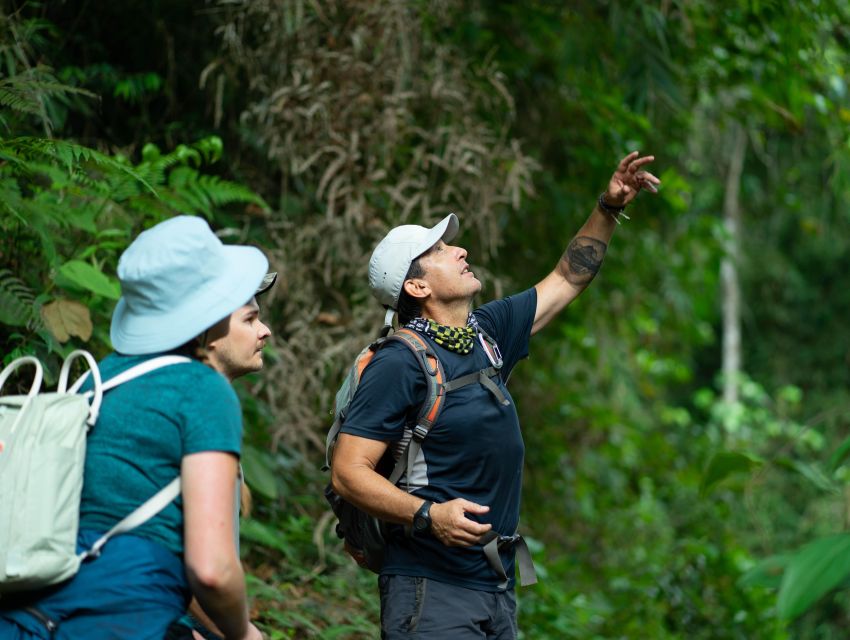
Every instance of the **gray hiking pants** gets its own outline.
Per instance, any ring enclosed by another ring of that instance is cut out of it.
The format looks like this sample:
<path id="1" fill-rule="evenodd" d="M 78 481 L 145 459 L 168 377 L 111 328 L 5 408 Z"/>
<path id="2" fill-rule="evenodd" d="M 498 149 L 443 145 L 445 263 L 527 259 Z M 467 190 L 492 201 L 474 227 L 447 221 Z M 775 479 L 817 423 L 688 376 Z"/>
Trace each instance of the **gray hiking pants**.
<path id="1" fill-rule="evenodd" d="M 517 640 L 516 608 L 515 591 L 495 592 L 478 591 L 448 584 L 425 578 L 394 575 L 379 577 L 381 608 L 381 640 L 419 639 L 424 640 Z"/>

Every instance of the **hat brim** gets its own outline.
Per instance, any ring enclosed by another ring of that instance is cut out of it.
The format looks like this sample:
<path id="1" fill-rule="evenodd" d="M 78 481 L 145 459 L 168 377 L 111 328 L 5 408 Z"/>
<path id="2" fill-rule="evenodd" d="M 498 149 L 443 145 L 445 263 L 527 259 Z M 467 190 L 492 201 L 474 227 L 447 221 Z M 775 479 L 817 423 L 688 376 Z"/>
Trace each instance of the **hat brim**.
<path id="1" fill-rule="evenodd" d="M 430 229 L 428 233 L 423 240 L 422 244 L 416 247 L 416 251 L 413 257 L 414 260 L 427 252 L 436 245 L 438 241 L 451 242 L 457 234 L 459 229 L 459 222 L 457 217 L 454 213 L 450 213 L 436 225 Z"/>
<path id="2" fill-rule="evenodd" d="M 268 272 L 263 278 L 255 293 L 255 296 L 258 296 L 264 293 L 273 286 L 278 276 L 277 272 Z"/>
<path id="3" fill-rule="evenodd" d="M 260 250 L 253 247 L 236 245 L 224 245 L 223 250 L 224 261 L 228 264 L 222 270 L 223 275 L 206 283 L 181 300 L 175 307 L 160 314 L 138 313 L 131 309 L 123 296 L 119 300 L 113 314 L 110 333 L 113 348 L 120 353 L 128 355 L 142 355 L 169 351 L 186 343 L 249 301 L 255 295 L 267 272 L 268 262 Z"/>

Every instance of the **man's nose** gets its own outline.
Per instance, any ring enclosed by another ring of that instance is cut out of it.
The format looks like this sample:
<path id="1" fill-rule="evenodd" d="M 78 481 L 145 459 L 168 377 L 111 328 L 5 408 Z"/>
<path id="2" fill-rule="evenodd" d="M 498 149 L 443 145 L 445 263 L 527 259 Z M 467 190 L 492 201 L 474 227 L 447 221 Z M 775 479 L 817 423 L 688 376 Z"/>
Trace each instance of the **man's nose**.
<path id="1" fill-rule="evenodd" d="M 259 335 L 261 339 L 265 339 L 271 335 L 271 331 L 269 327 L 265 324 L 261 322 L 260 325 Z"/>

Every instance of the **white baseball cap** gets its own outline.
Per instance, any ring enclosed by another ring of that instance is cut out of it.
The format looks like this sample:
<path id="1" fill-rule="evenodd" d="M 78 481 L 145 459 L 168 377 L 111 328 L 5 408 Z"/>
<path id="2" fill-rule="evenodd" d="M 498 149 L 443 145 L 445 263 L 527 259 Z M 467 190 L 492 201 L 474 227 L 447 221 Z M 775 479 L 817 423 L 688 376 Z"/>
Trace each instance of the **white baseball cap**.
<path id="1" fill-rule="evenodd" d="M 397 309 L 398 301 L 405 278 L 414 260 L 431 249 L 440 240 L 450 242 L 457 234 L 459 227 L 458 217 L 451 213 L 431 228 L 415 225 L 404 225 L 393 228 L 381 241 L 373 251 L 369 264 L 369 283 L 373 294 L 382 305 L 391 310 Z"/>
<path id="2" fill-rule="evenodd" d="M 277 272 L 268 272 L 263 278 L 255 293 L 255 296 L 259 296 L 267 292 L 273 285 L 276 281 L 278 274 Z"/>

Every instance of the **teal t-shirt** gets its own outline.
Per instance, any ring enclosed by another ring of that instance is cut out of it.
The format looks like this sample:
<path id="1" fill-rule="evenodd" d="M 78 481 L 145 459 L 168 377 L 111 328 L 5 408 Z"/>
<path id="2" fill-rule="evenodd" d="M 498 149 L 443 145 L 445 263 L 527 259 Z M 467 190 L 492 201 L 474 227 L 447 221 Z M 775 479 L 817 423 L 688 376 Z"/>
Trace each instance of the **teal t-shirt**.
<path id="1" fill-rule="evenodd" d="M 105 393 L 97 422 L 88 435 L 81 509 L 80 527 L 105 532 L 179 475 L 183 456 L 204 451 L 223 451 L 239 455 L 242 431 L 241 411 L 236 393 L 224 376 L 199 361 L 166 366 L 125 383 Z M 183 553 L 183 521 L 182 496 L 146 523 L 133 530 L 133 534 L 158 542 L 178 554 Z M 112 353 L 99 364 L 101 379 L 105 381 L 150 358 L 160 355 L 130 356 Z M 92 387 L 87 380 L 84 390 Z"/>

